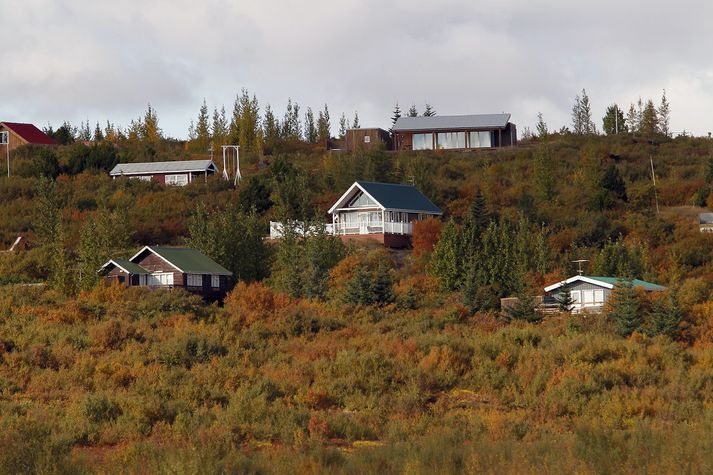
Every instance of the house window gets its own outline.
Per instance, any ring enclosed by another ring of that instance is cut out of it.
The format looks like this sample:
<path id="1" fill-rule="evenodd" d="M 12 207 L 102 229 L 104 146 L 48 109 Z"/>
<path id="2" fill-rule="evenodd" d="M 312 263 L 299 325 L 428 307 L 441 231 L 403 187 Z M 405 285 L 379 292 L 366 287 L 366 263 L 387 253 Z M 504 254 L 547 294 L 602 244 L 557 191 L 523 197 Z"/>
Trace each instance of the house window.
<path id="1" fill-rule="evenodd" d="M 412 139 L 412 146 L 413 150 L 429 150 L 433 149 L 433 133 L 428 133 L 426 134 L 413 134 Z"/>
<path id="2" fill-rule="evenodd" d="M 377 204 L 372 200 L 364 193 L 360 193 L 349 203 L 348 207 L 352 208 L 361 207 L 373 207 Z"/>
<path id="3" fill-rule="evenodd" d="M 474 131 L 475 132 L 469 132 L 469 148 L 487 148 L 492 146 L 492 133 L 489 131 L 482 131 L 478 132 Z"/>
<path id="4" fill-rule="evenodd" d="M 190 287 L 202 287 L 202 275 L 200 274 L 187 274 L 187 286 Z"/>
<path id="5" fill-rule="evenodd" d="M 156 273 L 146 277 L 148 277 L 148 286 L 172 286 L 174 283 L 174 278 L 173 273 Z"/>
<path id="6" fill-rule="evenodd" d="M 446 132 L 442 133 L 437 133 L 437 145 L 439 149 L 460 149 L 465 148 L 465 132 Z"/>
<path id="7" fill-rule="evenodd" d="M 180 174 L 178 175 L 165 175 L 165 184 L 175 186 L 184 186 L 188 184 L 188 174 Z"/>
<path id="8" fill-rule="evenodd" d="M 220 276 L 218 275 L 212 275 L 211 278 L 211 287 L 215 289 L 220 288 Z"/>
<path id="9" fill-rule="evenodd" d="M 370 143 L 371 141 L 371 137 L 367 135 L 367 136 L 364 137 L 364 143 Z"/>
<path id="10" fill-rule="evenodd" d="M 150 181 L 152 180 L 152 176 L 148 175 L 149 176 L 131 176 L 128 178 L 142 181 Z"/>
<path id="11" fill-rule="evenodd" d="M 8 144 L 9 142 L 9 132 L 7 131 L 3 131 L 1 132 L 0 133 L 0 144 Z"/>

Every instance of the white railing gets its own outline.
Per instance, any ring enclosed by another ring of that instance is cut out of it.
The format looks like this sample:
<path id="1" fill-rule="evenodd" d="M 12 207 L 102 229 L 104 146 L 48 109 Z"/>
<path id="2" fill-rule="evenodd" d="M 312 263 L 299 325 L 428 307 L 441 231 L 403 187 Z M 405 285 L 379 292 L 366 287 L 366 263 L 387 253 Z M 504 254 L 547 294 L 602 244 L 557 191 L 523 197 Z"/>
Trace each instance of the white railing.
<path id="1" fill-rule="evenodd" d="M 413 223 L 397 222 L 368 221 L 370 222 L 357 222 L 325 224 L 325 234 L 336 235 L 383 234 L 413 235 Z M 284 227 L 283 223 L 270 221 L 270 239 L 279 239 L 283 237 L 284 233 Z M 305 233 L 303 223 L 295 223 L 294 233 L 302 237 Z M 316 233 L 316 227 L 312 226 L 307 231 L 307 235 Z"/>

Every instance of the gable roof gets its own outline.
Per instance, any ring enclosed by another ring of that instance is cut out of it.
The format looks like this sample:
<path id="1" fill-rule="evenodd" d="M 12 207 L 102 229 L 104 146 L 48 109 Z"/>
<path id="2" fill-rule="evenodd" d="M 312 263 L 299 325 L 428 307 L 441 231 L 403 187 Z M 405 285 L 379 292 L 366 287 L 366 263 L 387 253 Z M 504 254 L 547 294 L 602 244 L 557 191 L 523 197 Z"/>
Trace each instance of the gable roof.
<path id="1" fill-rule="evenodd" d="M 188 274 L 201 274 L 232 275 L 232 273 L 206 255 L 194 249 L 178 247 L 152 246 L 146 246 L 129 260 L 133 262 L 142 254 L 146 251 L 152 252 L 169 264 L 181 272 Z"/>
<path id="2" fill-rule="evenodd" d="M 212 160 L 189 160 L 185 161 L 148 162 L 132 163 L 125 163 L 117 164 L 110 172 L 110 176 L 135 175 L 143 175 L 159 173 L 178 173 L 199 172 L 212 171 L 217 172 L 217 167 Z"/>
<path id="3" fill-rule="evenodd" d="M 32 124 L 26 123 L 0 122 L 0 125 L 10 130 L 24 140 L 29 144 L 44 145 L 56 145 L 56 141 Z"/>
<path id="4" fill-rule="evenodd" d="M 119 268 L 125 272 L 129 274 L 150 274 L 150 272 L 142 267 L 128 260 L 120 259 L 111 259 L 100 268 L 98 272 L 102 272 L 111 265 L 113 265 Z"/>
<path id="5" fill-rule="evenodd" d="M 445 116 L 415 117 L 407 117 L 403 116 L 398 119 L 392 128 L 393 132 L 406 131 L 431 130 L 470 129 L 502 129 L 506 127 L 510 119 L 510 114 L 506 113 L 500 114 L 489 114 L 467 115 Z"/>
<path id="6" fill-rule="evenodd" d="M 361 181 L 356 181 L 327 212 L 332 213 L 337 209 L 345 207 L 348 201 L 359 191 L 363 192 L 374 201 L 375 201 L 380 208 L 430 214 L 439 215 L 443 212 L 415 187 L 411 185 L 396 184 Z"/>
<path id="7" fill-rule="evenodd" d="M 625 279 L 614 277 L 588 276 L 579 276 L 579 275 L 570 278 L 564 281 L 553 284 L 544 288 L 544 292 L 550 292 L 570 283 L 581 281 L 609 289 L 613 289 L 617 285 L 627 281 Z M 663 286 L 638 279 L 633 279 L 631 282 L 633 286 L 642 288 L 646 291 L 664 291 L 668 289 Z"/>

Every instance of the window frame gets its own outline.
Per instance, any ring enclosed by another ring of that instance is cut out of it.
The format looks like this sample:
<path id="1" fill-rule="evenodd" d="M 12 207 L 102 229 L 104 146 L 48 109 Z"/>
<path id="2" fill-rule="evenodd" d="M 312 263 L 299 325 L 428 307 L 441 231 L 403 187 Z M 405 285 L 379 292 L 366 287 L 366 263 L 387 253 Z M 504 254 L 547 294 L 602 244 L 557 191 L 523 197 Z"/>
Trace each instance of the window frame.
<path id="1" fill-rule="evenodd" d="M 189 178 L 188 174 L 167 174 L 164 179 L 166 186 L 185 186 L 189 184 Z"/>

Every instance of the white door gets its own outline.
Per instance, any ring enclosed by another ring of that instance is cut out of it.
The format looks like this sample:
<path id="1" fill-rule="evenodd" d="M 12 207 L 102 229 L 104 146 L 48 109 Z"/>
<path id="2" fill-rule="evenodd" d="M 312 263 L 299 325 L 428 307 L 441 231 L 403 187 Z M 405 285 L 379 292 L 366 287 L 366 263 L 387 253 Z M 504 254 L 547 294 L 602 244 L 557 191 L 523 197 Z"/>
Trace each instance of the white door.
<path id="1" fill-rule="evenodd" d="M 358 216 L 358 220 L 359 224 L 360 234 L 368 234 L 369 232 L 368 228 L 369 220 L 369 213 L 359 213 Z"/>

